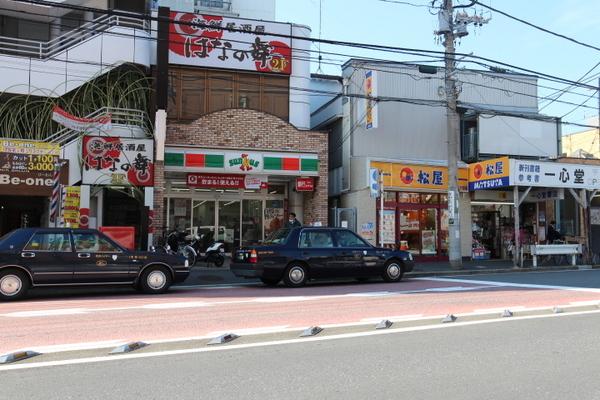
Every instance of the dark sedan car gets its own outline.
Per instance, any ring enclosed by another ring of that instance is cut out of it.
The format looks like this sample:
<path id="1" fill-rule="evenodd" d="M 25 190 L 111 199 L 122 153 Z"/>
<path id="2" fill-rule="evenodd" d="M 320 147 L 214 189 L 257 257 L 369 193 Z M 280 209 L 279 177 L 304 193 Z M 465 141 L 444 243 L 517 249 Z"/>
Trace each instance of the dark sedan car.
<path id="1" fill-rule="evenodd" d="M 25 228 L 12 231 L 0 239 L 0 300 L 13 300 L 24 297 L 29 288 L 45 286 L 100 285 L 132 285 L 147 293 L 162 293 L 168 290 L 171 284 L 185 280 L 189 273 L 187 260 L 181 256 L 127 250 L 97 230 L 91 230 L 60 228 Z"/>
<path id="2" fill-rule="evenodd" d="M 310 279 L 349 277 L 363 279 L 370 277 L 382 277 L 385 281 L 392 282 L 400 281 L 404 273 L 412 271 L 414 265 L 412 255 L 408 252 L 374 247 L 351 230 L 339 228 L 300 227 L 302 228 L 282 229 L 276 232 L 260 246 L 252 246 L 235 251 L 230 270 L 238 277 L 258 278 L 267 285 L 277 285 L 281 279 L 289 287 L 301 287 Z"/>

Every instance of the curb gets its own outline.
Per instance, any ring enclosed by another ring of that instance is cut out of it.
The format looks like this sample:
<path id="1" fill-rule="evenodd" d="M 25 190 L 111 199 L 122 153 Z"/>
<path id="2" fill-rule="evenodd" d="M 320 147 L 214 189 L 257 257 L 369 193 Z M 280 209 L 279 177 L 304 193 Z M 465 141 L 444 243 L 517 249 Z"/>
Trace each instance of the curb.
<path id="1" fill-rule="evenodd" d="M 486 269 L 476 270 L 456 270 L 434 271 L 415 271 L 404 274 L 407 277 L 428 277 L 437 276 L 460 275 L 496 274 L 497 273 L 520 273 L 537 272 L 560 271 L 573 271 L 580 270 L 600 269 L 600 265 L 595 265 L 586 269 L 582 269 L 578 266 L 565 266 L 545 267 L 531 268 L 533 267 L 513 268 Z"/>

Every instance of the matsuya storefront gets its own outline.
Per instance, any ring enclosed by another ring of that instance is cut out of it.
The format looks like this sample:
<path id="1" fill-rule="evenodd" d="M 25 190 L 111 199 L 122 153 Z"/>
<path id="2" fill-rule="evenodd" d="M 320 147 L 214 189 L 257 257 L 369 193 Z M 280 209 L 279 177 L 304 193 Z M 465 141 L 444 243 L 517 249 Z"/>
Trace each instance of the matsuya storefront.
<path id="1" fill-rule="evenodd" d="M 313 195 L 316 189 L 315 185 L 319 172 L 319 154 L 292 152 L 273 152 L 250 150 L 221 150 L 170 146 L 165 149 L 165 194 L 166 226 L 170 229 L 188 230 L 199 233 L 212 233 L 218 241 L 224 241 L 227 252 L 238 246 L 257 242 L 284 225 L 288 212 L 294 212 L 301 218 L 309 218 L 305 208 L 310 205 L 305 200 Z M 305 224 L 313 221 L 303 220 Z"/>
<path id="2" fill-rule="evenodd" d="M 443 260 L 448 258 L 448 226 L 449 222 L 448 203 L 448 172 L 446 166 L 408 164 L 393 162 L 370 161 L 370 168 L 380 169 L 384 174 L 384 187 L 385 191 L 383 216 L 382 243 L 387 246 L 398 247 L 409 251 L 419 259 L 426 261 Z M 461 192 L 467 192 L 467 169 L 462 167 L 459 171 L 459 188 Z M 377 214 L 376 233 L 380 233 L 380 202 L 374 199 L 376 204 Z"/>

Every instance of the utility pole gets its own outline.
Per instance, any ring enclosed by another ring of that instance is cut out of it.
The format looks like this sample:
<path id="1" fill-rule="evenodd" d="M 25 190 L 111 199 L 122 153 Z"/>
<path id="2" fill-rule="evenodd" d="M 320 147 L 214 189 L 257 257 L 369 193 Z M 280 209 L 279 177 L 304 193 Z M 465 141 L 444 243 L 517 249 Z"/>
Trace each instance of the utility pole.
<path id="1" fill-rule="evenodd" d="M 458 165 L 459 120 L 457 110 L 457 93 L 455 77 L 455 69 L 456 65 L 455 56 L 455 47 L 454 45 L 455 37 L 453 25 L 453 0 L 445 0 L 444 9 L 448 19 L 449 28 L 444 34 L 445 58 L 445 90 L 447 106 L 446 110 L 447 114 L 447 135 L 448 157 L 448 212 L 449 216 L 448 249 L 449 259 L 451 267 L 459 270 L 462 266 L 462 260 L 460 234 L 460 220 L 458 204 L 459 199 L 458 184 Z"/>
<path id="2" fill-rule="evenodd" d="M 480 15 L 469 15 L 465 12 L 454 14 L 455 9 L 470 7 L 474 5 L 474 1 L 467 5 L 453 5 L 453 0 L 442 0 L 443 4 L 438 15 L 440 26 L 436 34 L 444 36 L 443 44 L 445 48 L 445 85 L 447 121 L 448 175 L 448 212 L 449 216 L 448 249 L 449 259 L 451 267 L 455 269 L 462 269 L 462 261 L 460 231 L 460 217 L 459 213 L 460 195 L 458 188 L 458 169 L 460 134 L 459 118 L 457 108 L 458 94 L 456 76 L 455 39 L 468 35 L 467 26 L 471 24 L 481 26 L 490 20 Z"/>

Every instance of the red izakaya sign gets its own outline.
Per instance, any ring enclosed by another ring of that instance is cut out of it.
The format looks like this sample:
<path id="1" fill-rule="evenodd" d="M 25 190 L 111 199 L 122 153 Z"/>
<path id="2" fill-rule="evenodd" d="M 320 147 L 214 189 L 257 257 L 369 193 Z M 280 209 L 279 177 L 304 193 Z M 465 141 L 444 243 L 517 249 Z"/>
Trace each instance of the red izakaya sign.
<path id="1" fill-rule="evenodd" d="M 86 136 L 83 140 L 83 169 L 82 178 L 83 184 L 102 185 L 121 185 L 152 186 L 154 182 L 153 143 L 152 139 L 135 139 L 115 137 L 108 137 Z"/>
<path id="2" fill-rule="evenodd" d="M 291 25 L 289 24 L 217 16 L 178 12 L 170 12 L 171 21 L 169 39 L 169 63 L 208 67 L 249 70 L 253 71 L 291 74 L 292 59 L 291 40 Z"/>
<path id="3" fill-rule="evenodd" d="M 296 189 L 298 192 L 305 191 L 315 191 L 314 178 L 310 177 L 305 177 L 307 178 L 297 178 L 296 181 Z"/>

